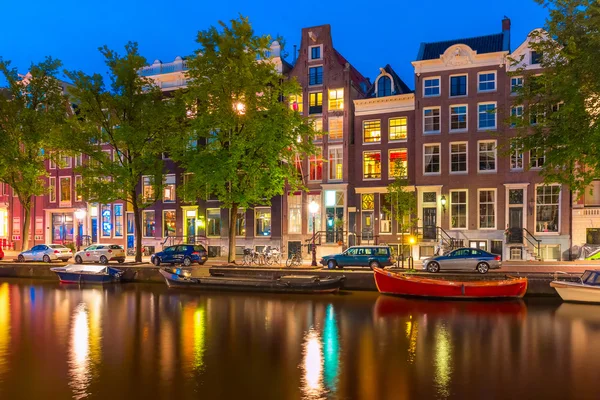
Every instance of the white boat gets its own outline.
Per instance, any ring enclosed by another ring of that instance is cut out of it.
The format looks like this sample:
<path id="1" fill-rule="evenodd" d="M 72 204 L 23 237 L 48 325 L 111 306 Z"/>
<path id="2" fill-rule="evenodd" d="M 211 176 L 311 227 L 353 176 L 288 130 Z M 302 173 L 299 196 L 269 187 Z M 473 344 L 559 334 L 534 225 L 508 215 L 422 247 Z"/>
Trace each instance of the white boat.
<path id="1" fill-rule="evenodd" d="M 600 270 L 586 270 L 583 275 L 579 279 L 579 281 L 571 282 L 570 281 L 558 280 L 555 273 L 555 279 L 550 284 L 558 293 L 563 300 L 573 302 L 596 303 L 600 304 Z"/>

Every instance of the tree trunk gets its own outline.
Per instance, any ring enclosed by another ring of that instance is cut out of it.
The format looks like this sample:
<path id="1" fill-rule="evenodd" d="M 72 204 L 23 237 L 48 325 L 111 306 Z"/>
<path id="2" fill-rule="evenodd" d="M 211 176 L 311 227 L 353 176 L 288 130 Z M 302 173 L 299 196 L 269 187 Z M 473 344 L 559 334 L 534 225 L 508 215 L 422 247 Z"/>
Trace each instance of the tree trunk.
<path id="1" fill-rule="evenodd" d="M 32 205 L 30 201 L 25 202 L 21 202 L 24 209 L 24 217 L 22 235 L 22 251 L 28 250 L 29 246 L 29 233 L 30 225 L 31 207 Z"/>
<path id="2" fill-rule="evenodd" d="M 142 262 L 142 237 L 141 216 L 139 208 L 136 199 L 136 194 L 135 190 L 130 194 L 132 201 L 134 215 L 135 233 L 135 250 L 136 248 L 135 257 L 135 262 Z"/>
<path id="3" fill-rule="evenodd" d="M 229 233 L 228 231 L 229 238 L 228 263 L 232 263 L 235 264 L 236 252 L 236 231 L 235 231 L 237 220 L 238 214 L 237 216 L 238 206 L 236 203 L 233 203 L 230 209 L 230 220 Z"/>

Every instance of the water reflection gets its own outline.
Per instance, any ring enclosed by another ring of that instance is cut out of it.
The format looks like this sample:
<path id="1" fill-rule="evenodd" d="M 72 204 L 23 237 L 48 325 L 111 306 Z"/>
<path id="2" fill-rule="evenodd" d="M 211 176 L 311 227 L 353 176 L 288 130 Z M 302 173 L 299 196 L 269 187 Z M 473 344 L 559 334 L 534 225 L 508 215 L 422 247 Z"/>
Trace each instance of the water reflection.
<path id="1" fill-rule="evenodd" d="M 596 399 L 595 376 L 600 368 L 600 324 L 596 317 L 600 308 L 539 302 L 487 303 L 417 301 L 358 293 L 341 296 L 272 296 L 178 292 L 159 285 L 122 285 L 100 289 L 93 289 L 14 281 L 0 285 L 0 399 L 177 399 L 220 398 L 309 399 L 358 399 L 527 398 Z"/>

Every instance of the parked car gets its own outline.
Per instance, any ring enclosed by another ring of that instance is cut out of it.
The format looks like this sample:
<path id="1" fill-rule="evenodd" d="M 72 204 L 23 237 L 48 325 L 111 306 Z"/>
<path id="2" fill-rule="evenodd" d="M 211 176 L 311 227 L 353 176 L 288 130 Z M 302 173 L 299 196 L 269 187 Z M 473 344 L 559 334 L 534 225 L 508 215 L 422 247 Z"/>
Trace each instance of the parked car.
<path id="1" fill-rule="evenodd" d="M 72 250 L 65 246 L 58 244 L 43 244 L 35 246 L 29 250 L 21 252 L 17 257 L 18 262 L 33 261 L 43 261 L 48 263 L 54 260 L 68 261 L 73 255 Z"/>
<path id="2" fill-rule="evenodd" d="M 197 263 L 201 265 L 205 263 L 207 259 L 207 252 L 203 245 L 177 245 L 164 248 L 161 252 L 156 253 L 151 256 L 151 262 L 158 267 L 161 263 L 170 264 L 182 264 L 185 266 L 189 266 L 193 263 Z"/>
<path id="3" fill-rule="evenodd" d="M 472 248 L 460 248 L 446 254 L 425 259 L 423 263 L 423 269 L 433 273 L 443 270 L 462 270 L 471 271 L 476 270 L 483 274 L 487 273 L 489 269 L 499 269 L 501 266 L 501 256 L 483 250 Z"/>
<path id="4" fill-rule="evenodd" d="M 114 244 L 96 244 L 88 247 L 83 250 L 76 253 L 75 257 L 75 261 L 77 264 L 81 264 L 85 262 L 98 262 L 102 264 L 106 264 L 111 261 L 116 261 L 119 263 L 124 263 L 126 256 L 125 251 L 122 246 Z"/>
<path id="5" fill-rule="evenodd" d="M 393 258 L 390 247 L 386 246 L 366 245 L 364 246 L 354 246 L 339 254 L 323 256 L 320 261 L 323 266 L 327 266 L 329 269 L 340 268 L 347 266 L 383 267 L 393 265 Z"/>

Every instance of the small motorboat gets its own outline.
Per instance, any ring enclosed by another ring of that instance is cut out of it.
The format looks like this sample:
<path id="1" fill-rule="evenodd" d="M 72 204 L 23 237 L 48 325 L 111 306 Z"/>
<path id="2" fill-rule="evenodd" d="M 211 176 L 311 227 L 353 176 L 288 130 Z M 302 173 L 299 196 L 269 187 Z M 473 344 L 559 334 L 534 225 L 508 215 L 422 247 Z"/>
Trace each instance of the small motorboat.
<path id="1" fill-rule="evenodd" d="M 558 293 L 564 301 L 592 303 L 600 303 L 600 270 L 586 270 L 579 278 L 579 280 L 574 282 L 558 279 L 557 274 L 562 272 L 555 273 L 554 279 L 550 284 Z"/>
<path id="2" fill-rule="evenodd" d="M 73 264 L 63 267 L 59 267 L 51 268 L 50 270 L 58 275 L 61 283 L 85 283 L 102 284 L 120 281 L 123 271 L 118 269 L 103 265 L 88 265 Z"/>
<path id="3" fill-rule="evenodd" d="M 345 277 L 343 276 L 333 278 L 329 277 L 322 278 L 317 276 L 312 276 L 294 275 L 282 276 L 276 279 L 261 278 L 217 277 L 213 276 L 209 277 L 192 277 L 189 271 L 178 269 L 162 268 L 158 270 L 170 288 L 180 288 L 200 290 L 227 291 L 239 291 L 289 293 L 316 294 L 334 293 L 339 291 Z"/>
<path id="4" fill-rule="evenodd" d="M 527 278 L 510 277 L 499 280 L 486 280 L 458 281 L 426 278 L 419 276 L 393 272 L 379 268 L 373 268 L 376 285 L 380 293 L 393 295 L 438 298 L 473 299 L 498 299 L 521 298 L 526 294 L 528 283 Z"/>

